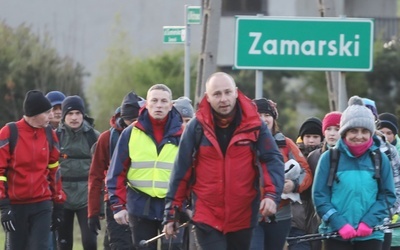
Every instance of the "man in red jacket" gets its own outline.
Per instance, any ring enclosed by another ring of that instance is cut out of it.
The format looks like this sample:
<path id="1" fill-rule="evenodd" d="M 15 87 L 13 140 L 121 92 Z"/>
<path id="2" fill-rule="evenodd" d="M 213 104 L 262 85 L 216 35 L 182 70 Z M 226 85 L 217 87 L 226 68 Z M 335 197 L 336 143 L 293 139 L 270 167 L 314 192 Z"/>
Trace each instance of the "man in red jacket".
<path id="1" fill-rule="evenodd" d="M 249 249 L 252 231 L 257 223 L 259 210 L 263 216 L 270 216 L 275 213 L 282 193 L 284 181 L 284 163 L 274 139 L 267 127 L 260 119 L 256 107 L 251 100 L 237 90 L 234 79 L 226 73 L 219 72 L 214 74 L 207 80 L 205 97 L 201 102 L 195 116 L 187 125 L 181 140 L 171 176 L 166 200 L 164 232 L 168 238 L 175 234 L 174 220 L 176 216 L 176 210 L 182 209 L 182 205 L 186 199 L 189 189 L 192 193 L 192 198 L 194 231 L 197 245 L 199 249 L 236 249 L 244 250 Z M 200 143 L 196 146 L 197 132 L 200 125 L 203 132 Z M 263 182 L 263 191 L 259 187 L 260 175 Z M 255 164 L 255 155 L 258 155 L 259 169 Z M 194 158 L 192 152 L 197 152 Z"/>
<path id="2" fill-rule="evenodd" d="M 104 212 L 102 212 L 102 195 L 104 192 L 104 200 L 106 203 L 106 211 L 107 227 L 106 236 L 109 242 L 105 241 L 110 246 L 104 246 L 114 250 L 129 250 L 133 248 L 130 229 L 128 225 L 120 225 L 114 219 L 107 193 L 104 189 L 105 178 L 116 143 L 122 130 L 128 126 L 137 119 L 142 104 L 145 100 L 133 92 L 129 92 L 124 98 L 121 105 L 110 120 L 111 128 L 100 135 L 96 145 L 91 164 L 89 174 L 88 210 L 89 228 L 97 234 L 100 229 L 100 219 L 104 219 Z"/>
<path id="3" fill-rule="evenodd" d="M 49 242 L 43 235 L 50 230 L 51 225 L 56 228 L 61 221 L 62 215 L 58 212 L 62 210 L 62 204 L 65 200 L 65 195 L 62 190 L 61 181 L 58 174 L 59 160 L 58 138 L 53 130 L 45 131 L 53 115 L 50 101 L 39 91 L 33 90 L 26 93 L 23 106 L 24 114 L 23 118 L 15 123 L 18 136 L 16 141 L 11 141 L 10 126 L 4 126 L 0 131 L 0 200 L 1 220 L 3 227 L 7 234 L 7 249 L 19 250 L 30 249 L 48 249 Z M 47 133 L 51 134 L 53 143 L 49 142 Z"/>

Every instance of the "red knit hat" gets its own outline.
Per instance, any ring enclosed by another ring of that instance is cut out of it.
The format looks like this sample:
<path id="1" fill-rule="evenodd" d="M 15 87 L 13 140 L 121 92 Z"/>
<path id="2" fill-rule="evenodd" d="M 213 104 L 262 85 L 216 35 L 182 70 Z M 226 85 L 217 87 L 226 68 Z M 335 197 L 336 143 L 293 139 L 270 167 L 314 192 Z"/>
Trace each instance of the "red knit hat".
<path id="1" fill-rule="evenodd" d="M 333 126 L 340 126 L 340 121 L 342 114 L 341 112 L 337 111 L 332 111 L 334 112 L 327 113 L 323 119 L 322 126 L 322 131 L 324 132 L 328 127 Z"/>

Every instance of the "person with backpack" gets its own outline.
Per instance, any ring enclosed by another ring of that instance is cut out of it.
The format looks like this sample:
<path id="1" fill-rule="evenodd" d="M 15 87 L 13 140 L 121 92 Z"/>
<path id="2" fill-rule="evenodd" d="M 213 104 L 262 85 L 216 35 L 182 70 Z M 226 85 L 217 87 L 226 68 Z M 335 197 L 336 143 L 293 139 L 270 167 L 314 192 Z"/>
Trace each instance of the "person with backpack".
<path id="1" fill-rule="evenodd" d="M 322 121 L 322 128 L 324 139 L 322 147 L 314 150 L 308 155 L 307 160 L 311 169 L 314 174 L 320 157 L 324 152 L 335 146 L 337 142 L 340 137 L 339 131 L 340 125 L 340 121 L 342 113 L 338 111 L 332 111 L 325 115 Z M 307 223 L 308 232 L 313 233 L 318 233 L 318 227 L 320 223 L 320 219 L 314 209 L 312 213 L 311 212 L 307 213 L 306 221 Z M 322 250 L 322 241 L 317 240 L 315 241 L 311 241 L 310 244 L 311 250 Z"/>
<path id="2" fill-rule="evenodd" d="M 393 114 L 389 113 L 383 113 L 378 115 L 378 119 L 376 122 L 378 132 L 379 131 L 384 135 L 387 142 L 392 146 L 391 150 L 396 151 L 400 155 L 400 141 L 398 138 L 398 121 L 397 117 Z M 400 250 L 400 229 L 397 228 L 392 230 L 385 232 L 384 248 L 381 249 L 383 250 L 389 249 L 394 250 Z M 400 195 L 400 178 L 398 173 L 400 169 L 396 168 L 393 173 L 395 182 L 396 193 L 397 199 L 395 205 L 392 209 L 392 218 L 391 223 L 397 223 L 400 211 L 399 203 Z M 387 240 L 390 236 L 391 241 Z"/>
<path id="3" fill-rule="evenodd" d="M 91 161 L 91 147 L 98 140 L 99 132 L 93 128 L 93 119 L 86 116 L 84 103 L 81 97 L 76 95 L 66 97 L 62 103 L 62 120 L 60 125 L 57 130 L 57 134 L 60 142 L 60 166 L 63 185 L 63 189 L 67 196 L 64 206 L 64 218 L 62 226 L 58 231 L 58 246 L 60 250 L 72 250 L 73 246 L 73 229 L 75 214 L 77 218 L 81 232 L 83 249 L 88 250 L 93 250 L 97 249 L 97 235 L 88 228 L 88 178 Z"/>
<path id="4" fill-rule="evenodd" d="M 357 96 L 349 98 L 349 105 L 342 114 L 339 133 L 341 137 L 334 148 L 337 153 L 335 168 L 332 172 L 331 159 L 332 150 L 327 151 L 320 156 L 312 189 L 313 200 L 316 210 L 322 221 L 319 229 L 319 233 L 326 233 L 337 232 L 340 237 L 333 237 L 325 240 L 325 250 L 341 249 L 345 250 L 355 249 L 372 250 L 381 249 L 384 237 L 384 233 L 373 228 L 384 223 L 384 219 L 388 217 L 389 211 L 396 199 L 392 171 L 389 159 L 379 148 L 380 142 L 375 134 L 375 123 L 373 115 L 368 108 L 364 106 L 362 99 Z"/>
<path id="5" fill-rule="evenodd" d="M 286 137 L 281 133 L 277 122 L 278 116 L 278 112 L 276 105 L 273 101 L 263 98 L 253 100 L 256 105 L 261 119 L 266 123 L 274 138 L 284 159 L 285 165 L 285 182 L 281 201 L 273 221 L 269 220 L 261 220 L 254 230 L 250 249 L 257 250 L 283 250 L 291 226 L 291 202 L 301 202 L 299 193 L 311 186 L 313 177 L 306 159 L 297 146 L 290 138 Z M 297 171 L 296 176 L 290 173 Z"/>
<path id="6" fill-rule="evenodd" d="M 295 237 L 313 233 L 312 225 L 317 224 L 317 219 L 313 216 L 315 212 L 311 196 L 311 186 L 302 192 L 300 196 L 302 203 L 293 203 L 291 207 L 292 211 L 292 219 L 291 228 L 289 234 L 290 237 Z M 299 135 L 296 143 L 303 155 L 307 158 L 311 152 L 322 147 L 324 136 L 322 130 L 322 123 L 320 119 L 316 117 L 310 117 L 303 122 L 299 130 Z M 311 250 L 311 246 L 310 242 L 302 242 L 294 244 L 289 243 L 288 250 Z M 315 172 L 315 167 L 309 166 L 313 176 Z"/>
<path id="7" fill-rule="evenodd" d="M 394 179 L 396 195 L 397 198 L 394 205 L 391 209 L 389 216 L 393 216 L 399 209 L 400 205 L 400 157 L 396 146 L 391 144 L 385 134 L 378 129 L 377 128 L 375 133 L 380 142 L 380 151 L 388 156 L 391 164 Z M 367 98 L 362 98 L 364 105 L 371 111 L 374 116 L 375 120 L 375 124 L 378 125 L 379 123 L 379 116 L 376 105 L 375 101 L 371 99 Z M 382 250 L 389 250 L 391 245 L 392 237 L 392 229 L 388 229 L 384 231 L 384 240 Z M 389 221 L 392 219 L 388 218 L 386 219 Z"/>
<path id="8" fill-rule="evenodd" d="M 155 84 L 148 89 L 145 106 L 141 109 L 137 122 L 123 130 L 115 148 L 107 174 L 106 183 L 111 206 L 116 222 L 121 225 L 129 225 L 133 244 L 136 249 L 157 249 L 157 242 L 153 241 L 145 248 L 140 248 L 140 242 L 155 237 L 162 229 L 162 223 L 165 200 L 169 179 L 183 129 L 181 116 L 172 103 L 172 91 L 164 84 Z M 181 249 L 183 239 L 179 237 L 170 242 L 162 241 L 162 249 Z"/>
<path id="9" fill-rule="evenodd" d="M 101 133 L 95 147 L 89 172 L 88 210 L 89 229 L 97 235 L 100 228 L 100 219 L 104 219 L 103 199 L 106 204 L 105 212 L 107 223 L 106 235 L 107 239 L 107 247 L 112 250 L 130 250 L 134 249 L 131 237 L 131 233 L 128 225 L 120 225 L 115 221 L 108 197 L 107 190 L 105 186 L 105 179 L 116 144 L 122 131 L 137 119 L 143 101 L 145 100 L 133 92 L 129 92 L 123 99 L 121 106 L 116 109 L 115 113 L 110 120 L 110 129 Z"/>
<path id="10" fill-rule="evenodd" d="M 175 226 L 176 218 L 182 209 L 189 193 L 191 192 L 193 212 L 192 222 L 194 226 L 196 244 L 199 249 L 238 249 L 245 250 L 250 248 L 253 229 L 257 224 L 259 212 L 265 217 L 274 215 L 280 202 L 284 183 L 284 167 L 283 158 L 268 127 L 260 118 L 253 102 L 237 89 L 234 79 L 229 74 L 218 72 L 211 75 L 207 80 L 205 96 L 201 101 L 195 116 L 187 125 L 181 140 L 171 176 L 166 201 L 164 221 L 164 231 L 168 239 L 176 234 Z M 260 188 L 260 179 L 263 179 L 263 189 Z"/>
<path id="11" fill-rule="evenodd" d="M 6 234 L 6 249 L 20 250 L 31 249 L 49 249 L 48 233 L 50 229 L 58 228 L 62 219 L 62 209 L 65 198 L 59 174 L 59 155 L 58 140 L 48 123 L 52 117 L 52 106 L 43 93 L 37 90 L 31 90 L 26 93 L 23 104 L 24 116 L 19 121 L 8 124 L 0 130 L 0 200 L 1 222 Z"/>

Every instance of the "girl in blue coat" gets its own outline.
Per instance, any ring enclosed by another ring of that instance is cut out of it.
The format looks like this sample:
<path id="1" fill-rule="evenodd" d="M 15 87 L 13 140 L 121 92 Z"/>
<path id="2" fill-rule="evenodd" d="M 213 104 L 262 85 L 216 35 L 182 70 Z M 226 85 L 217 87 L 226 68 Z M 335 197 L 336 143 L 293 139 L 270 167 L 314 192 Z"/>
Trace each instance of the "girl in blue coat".
<path id="1" fill-rule="evenodd" d="M 374 226 L 383 224 L 384 218 L 388 217 L 389 210 L 396 200 L 392 172 L 389 160 L 385 154 L 381 154 L 381 162 L 378 176 L 375 172 L 375 167 L 371 155 L 379 146 L 379 141 L 374 135 L 375 129 L 374 118 L 370 110 L 364 106 L 361 98 L 355 96 L 349 99 L 349 107 L 342 113 L 339 132 L 341 136 L 336 146 L 339 153 L 339 160 L 335 177 L 331 187 L 327 185 L 330 172 L 330 151 L 326 151 L 319 160 L 313 185 L 313 199 L 316 210 L 322 220 L 319 231 L 324 233 L 337 231 L 340 237 L 332 238 L 325 240 L 325 250 L 339 249 L 343 250 L 352 249 L 375 250 L 381 248 L 383 240 L 383 231 L 373 231 Z"/>

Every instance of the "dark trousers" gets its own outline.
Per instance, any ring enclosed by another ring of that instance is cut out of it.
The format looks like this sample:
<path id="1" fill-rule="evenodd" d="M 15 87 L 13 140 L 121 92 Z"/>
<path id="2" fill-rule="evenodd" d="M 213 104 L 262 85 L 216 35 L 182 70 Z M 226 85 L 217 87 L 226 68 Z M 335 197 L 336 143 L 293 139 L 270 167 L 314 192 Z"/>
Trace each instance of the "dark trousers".
<path id="1" fill-rule="evenodd" d="M 76 214 L 78 221 L 81 233 L 82 239 L 82 245 L 84 250 L 97 250 L 97 235 L 89 229 L 88 224 L 88 216 L 87 207 L 77 210 L 64 209 L 64 221 L 58 232 L 59 232 L 58 239 L 58 244 L 59 250 L 73 250 L 73 237 L 74 215 Z"/>
<path id="2" fill-rule="evenodd" d="M 250 247 L 251 240 L 253 228 L 250 228 L 224 234 L 222 232 L 215 229 L 207 225 L 203 224 L 196 224 L 194 228 L 195 239 L 198 250 L 248 250 Z"/>
<path id="3" fill-rule="evenodd" d="M 311 248 L 310 242 L 303 242 L 299 243 L 293 243 L 289 245 L 288 249 L 291 250 L 310 250 Z M 306 232 L 303 230 L 299 229 L 295 227 L 291 227 L 289 234 L 289 237 L 293 237 L 302 236 L 306 235 Z"/>
<path id="4" fill-rule="evenodd" d="M 108 241 L 110 249 L 113 250 L 130 250 L 134 249 L 132 241 L 131 233 L 130 229 L 128 225 L 121 225 L 119 224 L 115 221 L 113 213 L 110 207 L 110 203 L 108 202 L 107 201 L 106 210 L 107 229 L 106 233 L 108 237 Z"/>
<path id="5" fill-rule="evenodd" d="M 263 221 L 259 223 L 259 225 L 254 228 L 251 243 L 250 250 L 282 250 L 284 246 L 286 241 L 286 237 L 288 236 L 290 230 L 291 224 L 291 219 L 279 221 L 274 223 L 267 223 Z"/>
<path id="6" fill-rule="evenodd" d="M 376 250 L 380 250 L 382 246 L 382 241 L 376 240 L 357 241 L 353 242 L 349 241 L 343 241 L 331 239 L 329 239 L 324 241 L 325 250 Z"/>
<path id="7" fill-rule="evenodd" d="M 157 250 L 157 241 L 153 241 L 145 247 L 140 247 L 140 242 L 144 240 L 148 240 L 160 234 L 163 228 L 161 221 L 144 219 L 136 216 L 129 215 L 129 224 L 131 229 L 132 235 L 132 240 L 134 245 L 136 249 L 145 250 Z M 184 230 L 180 228 L 179 232 L 175 238 L 171 238 L 168 240 L 164 237 L 161 238 L 161 249 L 170 250 L 174 249 L 175 250 L 181 250 L 183 246 L 183 234 Z"/>
<path id="8" fill-rule="evenodd" d="M 15 220 L 15 232 L 10 232 L 6 234 L 6 250 L 39 250 L 48 249 L 49 245 L 48 236 L 50 231 L 52 208 L 52 201 L 43 201 L 38 203 L 26 204 L 11 205 L 11 209 Z"/>

